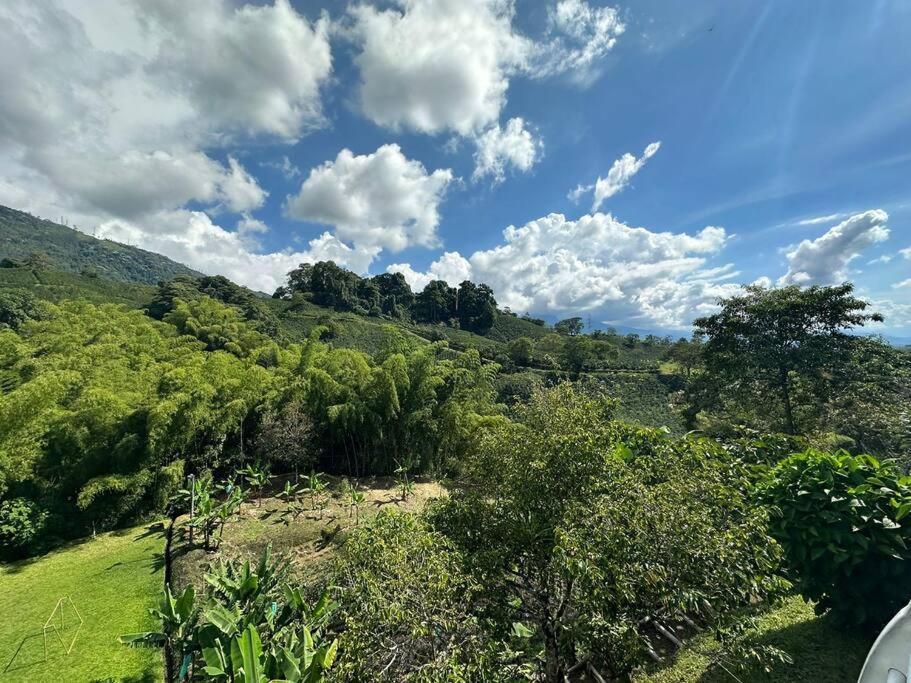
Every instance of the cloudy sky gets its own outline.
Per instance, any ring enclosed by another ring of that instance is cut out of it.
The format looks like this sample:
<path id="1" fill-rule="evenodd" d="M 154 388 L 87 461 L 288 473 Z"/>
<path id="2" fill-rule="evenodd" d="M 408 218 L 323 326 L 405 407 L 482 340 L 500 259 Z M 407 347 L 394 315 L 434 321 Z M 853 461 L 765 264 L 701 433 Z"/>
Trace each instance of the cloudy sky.
<path id="1" fill-rule="evenodd" d="M 884 331 L 911 335 L 911 3 L 906 0 L 786 0 L 731 3 L 727 0 L 408 0 L 374 1 L 111 0 L 3 0 L 0 11 L 0 203 L 73 224 L 87 232 L 158 251 L 207 273 L 218 273 L 270 293 L 300 261 L 331 259 L 360 273 L 403 272 L 415 288 L 434 278 L 488 282 L 502 305 L 552 318 L 580 313 L 598 323 L 657 329 L 681 328 L 744 283 L 828 283 L 848 279 L 888 317 Z"/>

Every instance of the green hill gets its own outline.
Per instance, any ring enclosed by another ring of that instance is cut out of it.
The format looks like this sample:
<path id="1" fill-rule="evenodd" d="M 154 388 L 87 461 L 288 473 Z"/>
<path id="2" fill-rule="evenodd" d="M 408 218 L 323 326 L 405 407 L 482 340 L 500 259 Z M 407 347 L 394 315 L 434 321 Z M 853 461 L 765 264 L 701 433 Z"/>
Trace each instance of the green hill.
<path id="1" fill-rule="evenodd" d="M 91 271 L 114 281 L 153 284 L 182 274 L 197 276 L 202 274 L 161 255 L 109 240 L 96 239 L 75 229 L 33 216 L 27 213 L 0 205 L 0 259 L 24 260 L 35 254 L 43 254 L 47 256 L 53 269 L 73 273 Z"/>

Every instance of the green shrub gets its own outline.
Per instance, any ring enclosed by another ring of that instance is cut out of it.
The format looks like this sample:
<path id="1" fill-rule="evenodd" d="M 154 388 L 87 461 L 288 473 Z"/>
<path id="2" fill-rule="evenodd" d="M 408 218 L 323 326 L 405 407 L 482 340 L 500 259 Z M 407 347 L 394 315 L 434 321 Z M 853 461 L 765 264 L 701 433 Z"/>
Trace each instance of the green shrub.
<path id="1" fill-rule="evenodd" d="M 445 537 L 432 531 L 423 519 L 411 513 L 383 510 L 365 526 L 355 531 L 345 545 L 345 555 L 336 562 L 331 582 L 338 587 L 343 625 L 339 651 L 339 671 L 345 680 L 382 681 L 483 681 L 516 680 L 496 658 L 497 645 L 484 633 L 482 622 L 469 611 L 479 588 L 461 571 L 459 557 Z"/>
<path id="2" fill-rule="evenodd" d="M 902 476 L 891 461 L 880 462 L 868 455 L 853 456 L 842 450 L 833 454 L 812 450 L 784 459 L 775 467 L 761 489 L 761 496 L 772 510 L 771 531 L 785 549 L 788 573 L 804 597 L 817 602 L 817 611 L 830 610 L 848 625 L 874 628 L 880 625 L 908 601 L 911 590 L 911 498 L 911 478 Z"/>
<path id="3" fill-rule="evenodd" d="M 0 552 L 11 556 L 23 552 L 42 532 L 47 516 L 46 512 L 40 509 L 33 501 L 23 498 L 14 498 L 0 503 L 0 548 Z"/>

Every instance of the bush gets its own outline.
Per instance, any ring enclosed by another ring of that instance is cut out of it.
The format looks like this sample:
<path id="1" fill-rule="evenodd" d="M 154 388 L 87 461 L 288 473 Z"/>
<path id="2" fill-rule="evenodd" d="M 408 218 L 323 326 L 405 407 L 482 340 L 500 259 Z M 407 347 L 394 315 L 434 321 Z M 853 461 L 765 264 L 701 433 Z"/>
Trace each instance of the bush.
<path id="1" fill-rule="evenodd" d="M 761 489 L 761 496 L 772 510 L 771 531 L 785 549 L 788 573 L 804 597 L 817 602 L 817 611 L 831 610 L 842 621 L 853 626 L 877 628 L 909 600 L 911 581 L 911 490 L 911 478 L 902 476 L 892 462 L 880 462 L 868 455 L 853 456 L 842 450 L 833 454 L 812 450 L 786 458 L 776 466 Z"/>
<path id="2" fill-rule="evenodd" d="M 776 573 L 781 549 L 767 535 L 765 511 L 747 497 L 748 481 L 743 466 L 710 440 L 668 439 L 661 430 L 640 429 L 611 421 L 617 404 L 600 396 L 589 396 L 564 383 L 551 390 L 536 392 L 528 405 L 517 410 L 519 422 L 490 425 L 465 463 L 465 476 L 453 483 L 449 497 L 437 503 L 430 519 L 436 530 L 445 534 L 465 559 L 465 566 L 484 599 L 478 602 L 500 638 L 519 620 L 542 651 L 544 681 L 560 681 L 579 666 L 590 666 L 606 677 L 621 678 L 647 659 L 647 621 L 658 616 L 671 621 L 686 616 L 724 614 L 781 587 Z"/>
<path id="3" fill-rule="evenodd" d="M 469 610 L 478 589 L 460 570 L 459 556 L 444 537 L 432 531 L 422 519 L 410 513 L 383 510 L 366 526 L 356 531 L 347 542 L 345 555 L 337 562 L 331 581 L 338 587 L 343 624 L 339 653 L 339 672 L 346 680 L 383 681 L 427 681 L 510 680 L 508 668 L 495 661 L 496 646 L 484 634 L 481 623 Z"/>
<path id="4" fill-rule="evenodd" d="M 2 502 L 0 506 L 0 551 L 11 556 L 20 554 L 25 551 L 42 532 L 47 516 L 46 512 L 40 509 L 33 501 L 23 498 L 16 498 Z"/>

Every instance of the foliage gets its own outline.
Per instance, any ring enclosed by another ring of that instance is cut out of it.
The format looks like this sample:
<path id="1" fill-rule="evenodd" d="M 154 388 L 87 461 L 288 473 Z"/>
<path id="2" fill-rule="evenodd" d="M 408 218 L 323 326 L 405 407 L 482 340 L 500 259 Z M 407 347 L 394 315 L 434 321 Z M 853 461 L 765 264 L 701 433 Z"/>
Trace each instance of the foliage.
<path id="1" fill-rule="evenodd" d="M 39 319 L 41 315 L 41 310 L 35 297 L 28 290 L 20 289 L 0 290 L 0 330 L 6 329 L 18 330 L 26 321 Z"/>
<path id="2" fill-rule="evenodd" d="M 554 331 L 558 334 L 570 336 L 575 336 L 581 334 L 584 328 L 584 324 L 581 317 L 571 317 L 557 322 L 554 326 Z"/>
<path id="3" fill-rule="evenodd" d="M 108 240 L 99 240 L 72 228 L 33 216 L 27 213 L 0 206 L 0 255 L 21 261 L 34 253 L 45 252 L 56 269 L 78 274 L 88 267 L 94 269 L 100 276 L 123 282 L 153 284 L 180 274 L 200 275 L 185 266 L 158 254 Z"/>
<path id="4" fill-rule="evenodd" d="M 697 334 L 706 338 L 702 354 L 706 369 L 703 384 L 703 397 L 729 399 L 738 410 L 759 405 L 771 431 L 785 431 L 792 434 L 805 431 L 811 426 L 829 389 L 830 379 L 849 359 L 855 338 L 846 332 L 870 321 L 883 320 L 881 315 L 866 313 L 867 303 L 852 296 L 853 285 L 846 283 L 832 287 L 813 286 L 803 289 L 798 286 L 769 289 L 758 286 L 747 287 L 747 293 L 722 300 L 720 313 L 695 320 Z M 752 422 L 758 422 L 754 413 Z"/>
<path id="5" fill-rule="evenodd" d="M 363 315 L 385 315 L 394 319 L 411 319 L 420 323 L 445 323 L 482 334 L 492 329 L 497 313 L 496 302 L 491 289 L 486 285 L 464 281 L 457 290 L 440 280 L 430 282 L 416 297 L 401 273 L 387 273 L 365 279 L 331 261 L 303 264 L 288 274 L 288 284 L 275 292 L 275 298 L 290 298 L 297 294 L 309 297 L 315 304 L 341 311 L 350 311 Z"/>
<path id="6" fill-rule="evenodd" d="M 24 550 L 40 536 L 46 521 L 47 513 L 39 508 L 33 501 L 23 498 L 15 498 L 0 502 L 0 548 L 3 555 L 11 555 L 20 553 Z"/>
<path id="7" fill-rule="evenodd" d="M 269 396 L 281 374 L 223 352 L 205 353 L 197 341 L 177 335 L 174 328 L 118 306 L 69 302 L 47 307 L 47 318 L 29 323 L 18 333 L 0 333 L 0 371 L 14 388 L 0 397 L 0 490 L 21 491 L 36 500 L 44 500 L 66 531 L 79 532 L 92 521 L 106 529 L 161 503 L 173 487 L 170 465 L 181 459 L 192 469 L 203 463 L 212 468 L 227 450 L 238 445 L 238 435 L 247 416 Z"/>
<path id="8" fill-rule="evenodd" d="M 478 586 L 461 571 L 458 555 L 447 539 L 429 528 L 418 516 L 403 512 L 384 510 L 350 537 L 331 575 L 341 607 L 342 633 L 340 644 L 339 673 L 347 680 L 392 681 L 422 681 L 515 680 L 497 658 L 497 647 L 484 631 L 482 621 L 469 611 L 469 606 L 478 596 Z"/>
<path id="9" fill-rule="evenodd" d="M 763 500 L 772 508 L 772 532 L 785 549 L 787 573 L 805 597 L 816 602 L 818 611 L 830 609 L 843 621 L 855 627 L 874 628 L 880 626 L 908 601 L 908 587 L 911 583 L 911 526 L 911 478 L 901 476 L 892 462 L 881 462 L 868 455 L 853 456 L 843 451 L 831 453 L 808 450 L 784 460 L 775 467 L 762 491 Z"/>
<path id="10" fill-rule="evenodd" d="M 258 455 L 267 461 L 281 464 L 295 472 L 310 470 L 315 464 L 314 426 L 312 420 L 300 401 L 291 400 L 277 410 L 265 414 L 256 439 L 256 447 Z"/>
<path id="11" fill-rule="evenodd" d="M 520 415 L 520 423 L 490 426 L 465 466 L 465 475 L 433 514 L 434 526 L 451 538 L 464 555 L 467 569 L 481 586 L 486 603 L 484 614 L 498 624 L 501 634 L 517 620 L 531 626 L 544 652 L 544 678 L 561 682 L 568 669 L 583 660 L 605 675 L 620 676 L 641 662 L 646 651 L 642 620 L 661 614 L 668 618 L 705 611 L 721 612 L 777 589 L 778 546 L 767 537 L 764 512 L 751 505 L 745 492 L 748 481 L 741 467 L 710 441 L 670 440 L 657 431 L 640 430 L 610 422 L 615 404 L 604 399 L 581 395 L 565 384 L 537 395 Z"/>
<path id="12" fill-rule="evenodd" d="M 203 680 L 260 683 L 279 679 L 293 683 L 319 683 L 334 663 L 338 642 L 321 643 L 323 630 L 334 607 L 326 594 L 311 608 L 307 604 L 301 591 L 289 582 L 287 558 L 273 559 L 268 547 L 256 566 L 231 560 L 222 560 L 211 566 L 205 577 L 206 591 L 198 600 L 194 588 L 189 586 L 175 599 L 167 585 L 158 608 L 149 611 L 160 625 L 159 630 L 122 635 L 119 642 L 135 647 L 165 647 L 169 655 L 170 680 Z"/>

